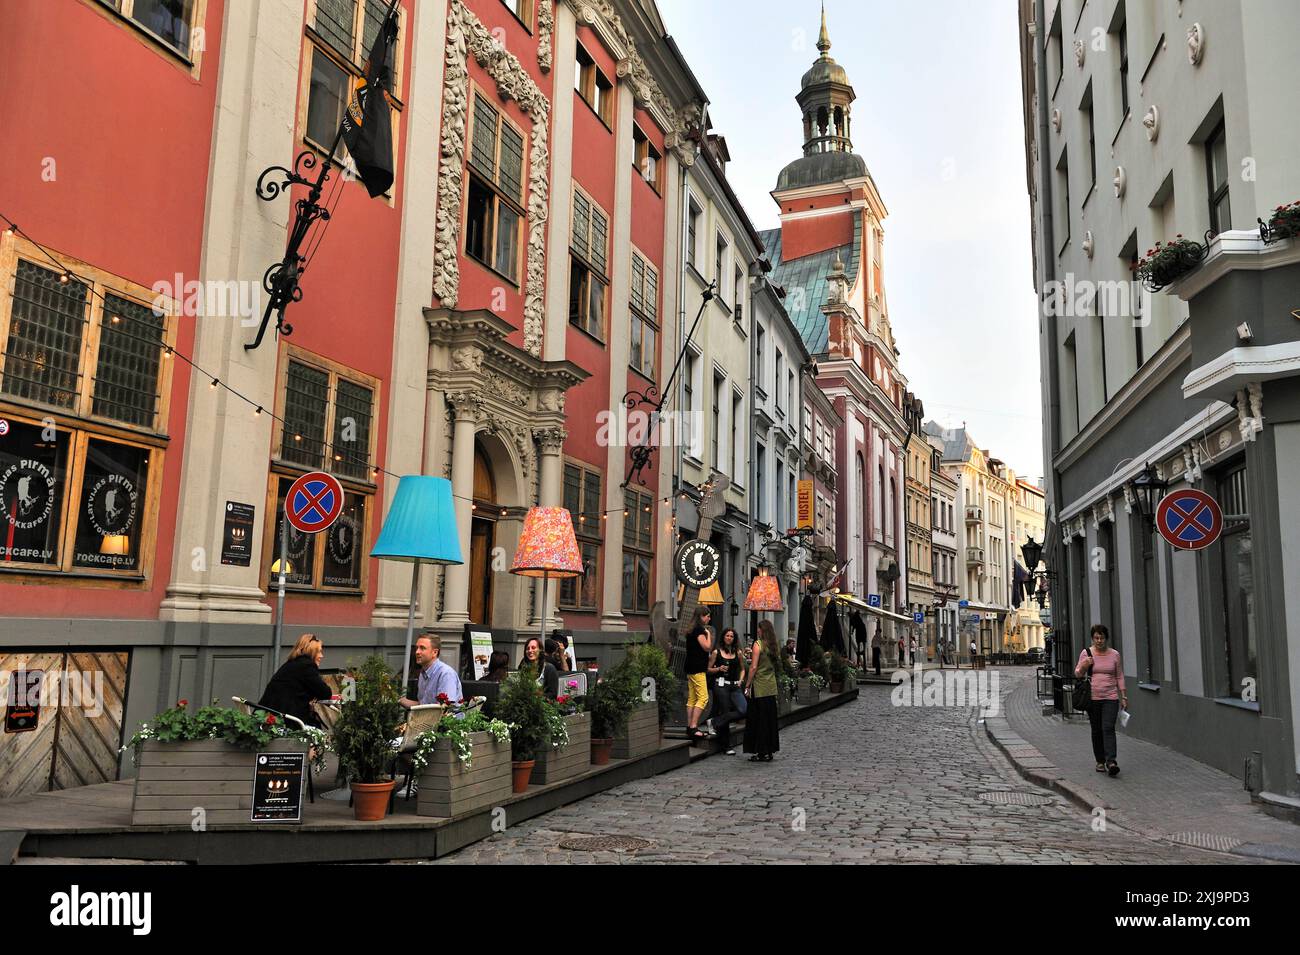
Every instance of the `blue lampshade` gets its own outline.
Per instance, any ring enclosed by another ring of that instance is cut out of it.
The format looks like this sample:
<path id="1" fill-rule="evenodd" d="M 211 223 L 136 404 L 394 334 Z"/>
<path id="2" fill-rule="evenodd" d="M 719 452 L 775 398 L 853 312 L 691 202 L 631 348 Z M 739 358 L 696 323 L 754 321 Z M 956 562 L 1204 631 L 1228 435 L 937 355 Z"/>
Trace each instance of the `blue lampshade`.
<path id="1" fill-rule="evenodd" d="M 396 493 L 371 556 L 377 558 L 405 561 L 418 560 L 441 564 L 463 564 L 463 559 L 455 516 L 451 482 L 447 479 L 432 476 L 408 475 L 400 478 Z"/>

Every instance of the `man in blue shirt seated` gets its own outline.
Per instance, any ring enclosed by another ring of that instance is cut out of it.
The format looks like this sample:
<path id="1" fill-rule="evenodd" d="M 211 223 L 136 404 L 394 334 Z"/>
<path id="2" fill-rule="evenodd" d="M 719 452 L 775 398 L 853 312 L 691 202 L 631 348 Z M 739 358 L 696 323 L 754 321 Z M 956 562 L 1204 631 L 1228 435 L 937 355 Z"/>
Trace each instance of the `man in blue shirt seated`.
<path id="1" fill-rule="evenodd" d="M 440 660 L 441 640 L 438 635 L 421 635 L 416 641 L 414 651 L 415 662 L 419 668 L 417 701 L 405 698 L 400 701 L 404 707 L 438 703 L 439 694 L 445 694 L 451 704 L 459 703 L 463 696 L 461 682 L 453 668 Z"/>

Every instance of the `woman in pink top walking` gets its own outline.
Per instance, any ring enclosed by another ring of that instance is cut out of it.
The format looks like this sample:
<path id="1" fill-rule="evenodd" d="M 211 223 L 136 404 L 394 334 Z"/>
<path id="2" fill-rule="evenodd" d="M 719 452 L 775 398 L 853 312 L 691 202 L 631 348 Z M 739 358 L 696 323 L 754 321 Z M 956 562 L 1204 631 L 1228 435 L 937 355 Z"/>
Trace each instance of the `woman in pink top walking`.
<path id="1" fill-rule="evenodd" d="M 1120 655 L 1117 651 L 1108 647 L 1108 630 L 1104 625 L 1096 624 L 1091 629 L 1092 646 L 1081 653 L 1075 671 L 1076 678 L 1091 677 L 1091 703 L 1089 711 L 1094 754 L 1097 772 L 1108 772 L 1111 777 L 1117 776 L 1120 770 L 1116 760 L 1117 753 L 1115 727 L 1120 705 L 1127 711 L 1128 703 Z"/>

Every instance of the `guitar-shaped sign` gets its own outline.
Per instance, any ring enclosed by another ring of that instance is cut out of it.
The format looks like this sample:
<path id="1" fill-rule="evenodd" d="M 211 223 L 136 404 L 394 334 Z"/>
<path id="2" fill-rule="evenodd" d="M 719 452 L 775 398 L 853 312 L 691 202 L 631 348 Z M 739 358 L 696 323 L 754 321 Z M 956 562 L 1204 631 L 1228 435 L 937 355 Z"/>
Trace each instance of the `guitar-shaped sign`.
<path id="1" fill-rule="evenodd" d="M 652 641 L 671 657 L 681 623 L 689 623 L 698 605 L 699 588 L 684 583 L 685 593 L 675 622 L 678 626 L 671 626 L 666 614 L 665 601 L 659 601 L 654 605 L 651 615 Z M 726 512 L 726 502 L 723 495 L 731 480 L 725 475 L 715 472 L 701 488 L 701 498 L 697 506 L 700 517 L 699 527 L 694 540 L 708 542 L 711 536 L 713 520 Z"/>

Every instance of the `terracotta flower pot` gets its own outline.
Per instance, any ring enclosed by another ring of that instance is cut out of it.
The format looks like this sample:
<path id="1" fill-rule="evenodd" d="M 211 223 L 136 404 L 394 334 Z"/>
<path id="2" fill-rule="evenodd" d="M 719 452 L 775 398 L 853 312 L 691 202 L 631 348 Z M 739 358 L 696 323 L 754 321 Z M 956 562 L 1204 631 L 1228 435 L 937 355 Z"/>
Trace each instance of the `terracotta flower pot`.
<path id="1" fill-rule="evenodd" d="M 535 760 L 528 760 L 524 761 L 512 761 L 513 793 L 522 793 L 527 790 L 532 772 L 535 764 Z"/>
<path id="2" fill-rule="evenodd" d="M 391 793 L 396 784 L 396 779 L 379 783 L 362 783 L 354 782 L 350 784 L 353 797 L 354 818 L 359 821 L 379 821 L 386 817 Z"/>
<path id="3" fill-rule="evenodd" d="M 593 737 L 591 740 L 591 761 L 592 765 L 604 765 L 609 763 L 611 755 L 614 738 L 599 738 Z"/>

